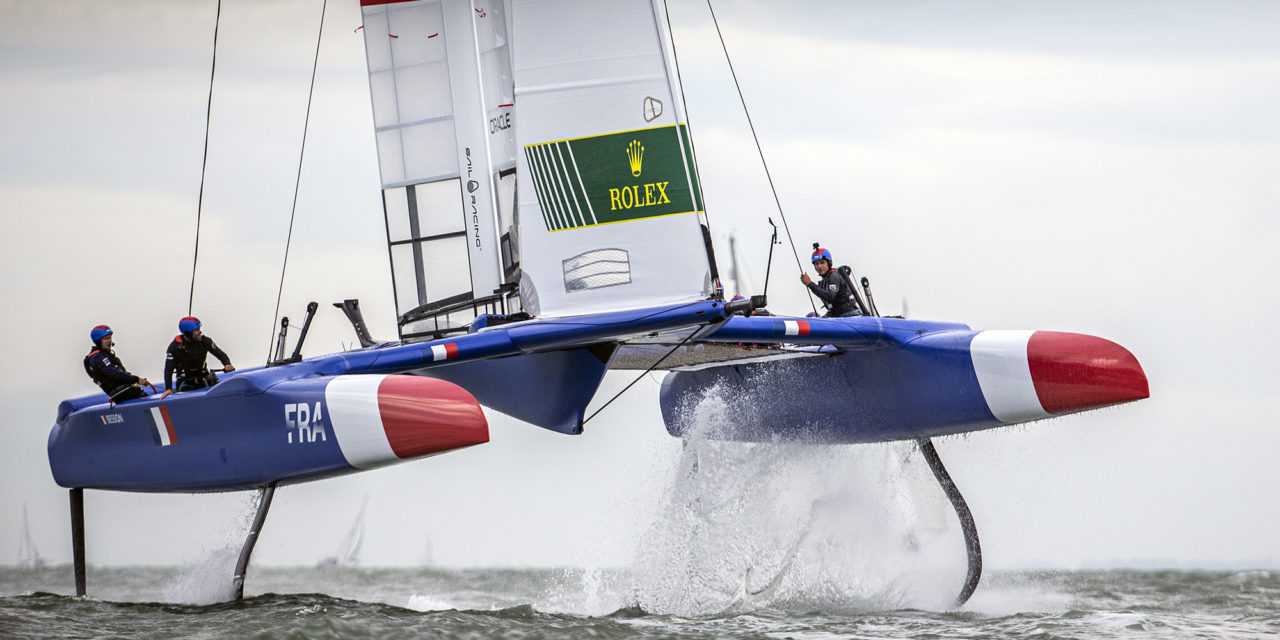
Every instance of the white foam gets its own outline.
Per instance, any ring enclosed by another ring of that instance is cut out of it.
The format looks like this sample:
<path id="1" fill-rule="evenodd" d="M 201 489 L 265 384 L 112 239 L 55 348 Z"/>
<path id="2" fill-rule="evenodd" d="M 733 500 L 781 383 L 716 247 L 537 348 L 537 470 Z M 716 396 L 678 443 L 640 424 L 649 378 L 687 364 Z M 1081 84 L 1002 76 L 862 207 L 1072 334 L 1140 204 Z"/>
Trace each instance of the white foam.
<path id="1" fill-rule="evenodd" d="M 455 605 L 434 595 L 421 595 L 416 593 L 409 596 L 408 600 L 404 607 L 409 609 L 421 612 L 440 611 L 447 611 L 457 609 Z"/>
<path id="2" fill-rule="evenodd" d="M 962 537 L 953 514 L 947 517 L 949 506 L 918 452 L 909 444 L 822 446 L 725 442 L 699 438 L 699 434 L 728 432 L 726 423 L 752 401 L 748 398 L 726 398 L 713 389 L 687 410 L 691 436 L 671 474 L 665 504 L 640 542 L 633 574 L 635 598 L 647 612 L 683 615 L 704 615 L 761 608 L 856 610 L 909 607 L 947 609 L 963 581 L 966 563 Z"/>
<path id="3" fill-rule="evenodd" d="M 165 602 L 182 604 L 205 605 L 231 601 L 236 596 L 232 579 L 246 533 L 250 527 L 258 506 L 258 493 L 245 493 L 246 497 L 239 507 L 237 517 L 226 520 L 200 558 L 182 567 L 176 576 L 165 585 L 163 590 Z"/>
<path id="4" fill-rule="evenodd" d="M 180 604 L 206 605 L 230 601 L 234 599 L 235 592 L 232 579 L 239 554 L 239 546 L 230 545 L 223 548 L 211 550 L 202 558 L 194 563 L 183 566 L 178 573 L 164 588 L 164 602 Z"/>

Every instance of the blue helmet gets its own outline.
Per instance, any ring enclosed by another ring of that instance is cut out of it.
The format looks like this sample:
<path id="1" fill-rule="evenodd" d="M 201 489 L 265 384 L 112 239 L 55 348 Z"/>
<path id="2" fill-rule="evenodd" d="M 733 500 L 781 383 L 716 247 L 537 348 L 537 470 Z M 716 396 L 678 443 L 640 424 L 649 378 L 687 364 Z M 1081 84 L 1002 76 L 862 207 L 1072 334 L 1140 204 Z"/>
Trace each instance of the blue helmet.
<path id="1" fill-rule="evenodd" d="M 113 330 L 107 325 L 98 325 L 93 328 L 90 333 L 92 342 L 96 345 L 102 338 L 113 334 Z"/>
<path id="2" fill-rule="evenodd" d="M 811 259 L 811 262 L 816 262 L 820 260 L 826 260 L 829 266 L 833 265 L 833 260 L 830 252 L 826 249 L 820 247 L 815 243 Z"/>
<path id="3" fill-rule="evenodd" d="M 199 319 L 195 317 L 189 316 L 181 319 L 178 325 L 181 333 L 188 334 L 200 328 L 202 325 Z"/>
<path id="4" fill-rule="evenodd" d="M 819 317 L 819 316 L 816 311 L 812 311 L 807 313 L 805 317 Z"/>

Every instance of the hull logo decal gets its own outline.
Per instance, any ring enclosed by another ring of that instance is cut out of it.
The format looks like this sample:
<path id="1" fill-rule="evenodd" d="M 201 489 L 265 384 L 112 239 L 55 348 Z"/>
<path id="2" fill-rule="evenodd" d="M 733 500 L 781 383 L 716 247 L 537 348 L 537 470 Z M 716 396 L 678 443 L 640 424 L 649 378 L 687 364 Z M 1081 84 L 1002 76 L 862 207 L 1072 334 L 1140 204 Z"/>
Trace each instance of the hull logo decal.
<path id="1" fill-rule="evenodd" d="M 287 442 L 293 444 L 309 443 L 319 441 L 327 441 L 327 433 L 323 419 L 323 408 L 321 402 L 316 402 L 313 407 L 306 403 L 284 404 L 284 421 L 287 432 Z"/>
<path id="2" fill-rule="evenodd" d="M 157 406 L 151 408 L 148 413 L 152 424 L 152 433 L 154 444 L 158 446 L 169 446 L 177 443 L 176 433 L 175 428 L 167 407 L 163 406 Z"/>
<path id="3" fill-rule="evenodd" d="M 806 321 L 783 321 L 784 329 L 783 334 L 789 336 L 794 335 L 801 336 L 810 334 L 810 324 Z"/>

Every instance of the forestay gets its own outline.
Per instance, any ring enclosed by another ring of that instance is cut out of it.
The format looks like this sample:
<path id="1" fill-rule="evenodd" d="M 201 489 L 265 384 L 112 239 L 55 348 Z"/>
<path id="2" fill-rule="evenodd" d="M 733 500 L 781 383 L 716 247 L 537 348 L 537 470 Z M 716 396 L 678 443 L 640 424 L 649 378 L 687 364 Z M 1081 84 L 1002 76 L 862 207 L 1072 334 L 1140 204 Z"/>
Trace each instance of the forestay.
<path id="1" fill-rule="evenodd" d="M 519 286 L 525 310 L 541 316 L 564 316 L 707 299 L 718 287 L 704 234 L 702 201 L 674 65 L 664 5 L 658 0 L 517 0 L 512 4 L 518 154 L 518 204 L 523 276 Z"/>
<path id="2" fill-rule="evenodd" d="M 501 0 L 484 3 L 483 9 L 468 0 L 362 0 L 363 25 L 396 302 L 403 337 L 415 337 L 470 321 L 477 311 L 505 311 L 506 297 L 500 293 L 505 283 L 514 283 L 519 266 L 518 244 L 514 235 L 515 148 L 509 12 Z"/>

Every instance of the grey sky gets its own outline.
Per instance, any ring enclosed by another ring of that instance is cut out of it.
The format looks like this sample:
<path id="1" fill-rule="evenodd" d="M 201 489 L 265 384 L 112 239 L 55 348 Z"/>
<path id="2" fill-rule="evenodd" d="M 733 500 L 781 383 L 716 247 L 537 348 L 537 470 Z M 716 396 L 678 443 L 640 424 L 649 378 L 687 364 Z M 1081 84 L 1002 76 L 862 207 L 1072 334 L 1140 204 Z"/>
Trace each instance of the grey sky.
<path id="1" fill-rule="evenodd" d="M 896 312 L 906 297 L 912 317 L 965 322 L 976 328 L 1039 328 L 1097 334 L 1129 347 L 1147 369 L 1153 398 L 1135 405 L 939 442 L 939 449 L 974 510 L 990 567 L 1105 565 L 1140 560 L 1187 566 L 1280 563 L 1271 469 L 1280 441 L 1270 403 L 1280 342 L 1269 326 L 1280 309 L 1274 289 L 1280 174 L 1280 7 L 1271 3 L 982 3 L 836 3 L 785 10 L 766 3 L 716 2 L 718 16 L 799 250 L 818 240 L 873 281 L 882 310 Z M 8 445 L 0 450 L 0 562 L 12 561 L 24 502 L 42 552 L 57 562 L 70 560 L 66 495 L 50 478 L 44 446 L 58 400 L 94 391 L 81 369 L 88 328 L 103 321 L 116 328 L 121 358 L 136 372 L 159 378 L 164 348 L 186 310 L 214 3 L 0 3 L 0 187 L 3 329 L 0 404 Z M 622 564 L 647 534 L 679 462 L 680 446 L 662 431 L 654 383 L 646 380 L 572 439 L 491 414 L 492 442 L 468 451 L 281 491 L 255 558 L 264 564 L 309 564 L 332 552 L 368 492 L 369 564 L 414 564 L 430 537 L 437 561 L 467 565 Z M 320 2 L 224 2 L 194 312 L 239 365 L 261 363 L 269 342 Z M 329 6 L 282 310 L 296 319 L 307 302 L 359 297 L 375 336 L 395 334 L 358 8 L 346 0 Z M 731 230 L 757 284 L 763 279 L 768 215 L 778 219 L 704 4 L 679 1 L 671 11 L 709 214 L 724 269 Z M 159 496 L 87 493 L 91 563 L 181 563 L 241 536 L 248 495 Z M 776 311 L 807 311 L 790 250 L 779 247 L 769 294 Z M 330 308 L 314 326 L 307 353 L 336 350 L 355 341 L 344 319 Z M 832 470 L 876 468 L 877 447 L 849 447 Z M 630 378 L 612 373 L 598 397 L 607 399 Z M 796 473 L 785 459 L 755 470 Z"/>

